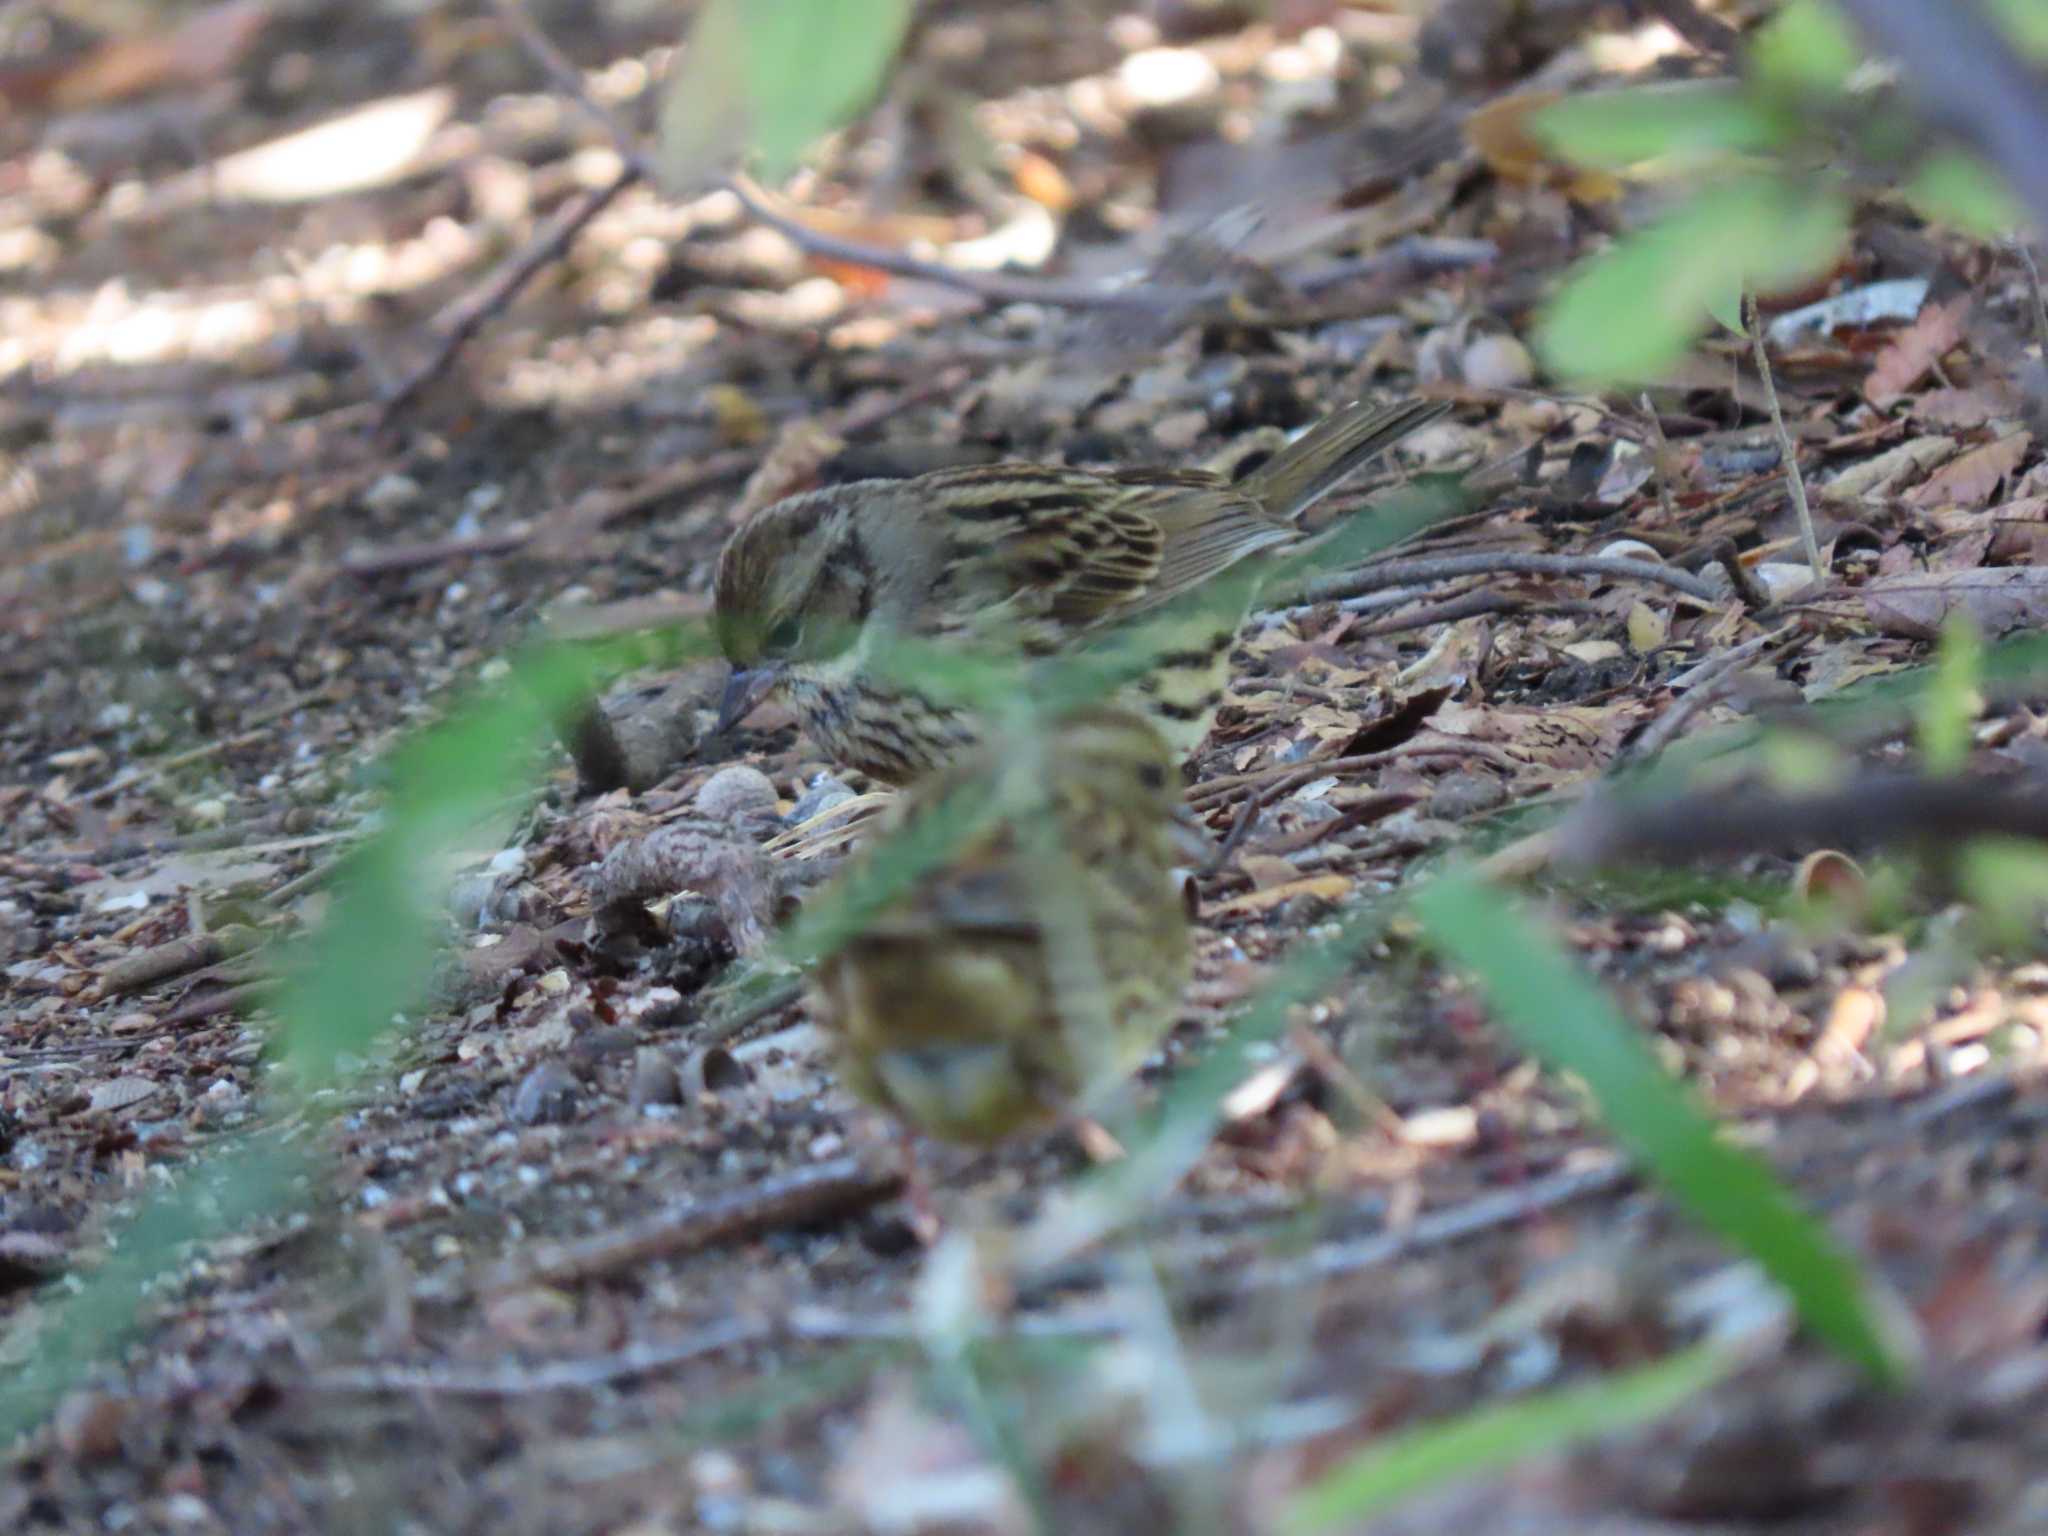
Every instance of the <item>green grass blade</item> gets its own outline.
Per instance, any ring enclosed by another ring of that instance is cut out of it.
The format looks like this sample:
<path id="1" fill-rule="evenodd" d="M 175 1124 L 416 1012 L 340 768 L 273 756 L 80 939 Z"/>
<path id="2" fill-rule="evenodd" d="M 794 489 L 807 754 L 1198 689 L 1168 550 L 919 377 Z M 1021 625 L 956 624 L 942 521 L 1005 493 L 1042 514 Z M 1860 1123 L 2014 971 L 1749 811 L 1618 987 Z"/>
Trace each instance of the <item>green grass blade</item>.
<path id="1" fill-rule="evenodd" d="M 1396 1435 L 1361 1451 L 1300 1492 L 1288 1505 L 1281 1528 L 1290 1533 L 1307 1533 L 1361 1521 L 1434 1486 L 1496 1470 L 1605 1434 L 1636 1428 L 1682 1404 L 1731 1372 L 1742 1357 L 1724 1347 L 1704 1344 L 1657 1363 L 1603 1381 L 1557 1390 Z"/>
<path id="2" fill-rule="evenodd" d="M 1908 1375 L 1908 1345 L 1880 1314 L 1858 1266 L 1759 1159 L 1723 1141 L 1688 1089 L 1670 1079 L 1610 999 L 1575 967 L 1558 945 L 1500 894 L 1477 879 L 1462 874 L 1443 877 L 1418 892 L 1412 905 L 1435 948 L 1480 979 L 1500 1025 L 1548 1064 L 1584 1079 L 1612 1132 L 1694 1217 L 1753 1258 L 1781 1285 L 1812 1332 L 1878 1382 L 1896 1386 Z"/>

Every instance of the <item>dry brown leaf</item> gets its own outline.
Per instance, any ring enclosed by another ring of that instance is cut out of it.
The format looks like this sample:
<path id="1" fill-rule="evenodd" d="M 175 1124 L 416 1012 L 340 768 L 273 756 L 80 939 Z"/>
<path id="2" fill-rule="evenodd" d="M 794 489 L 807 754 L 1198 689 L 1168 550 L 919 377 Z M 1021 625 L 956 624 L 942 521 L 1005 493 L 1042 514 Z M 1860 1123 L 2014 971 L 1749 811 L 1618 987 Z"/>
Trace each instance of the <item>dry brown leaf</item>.
<path id="1" fill-rule="evenodd" d="M 1241 894 L 1218 903 L 1206 909 L 1205 916 L 1216 917 L 1249 915 L 1269 911 L 1297 897 L 1308 896 L 1332 901 L 1340 899 L 1351 891 L 1354 883 L 1349 877 L 1334 873 L 1325 873 Z"/>
<path id="2" fill-rule="evenodd" d="M 1580 203 L 1610 202 L 1620 195 L 1621 182 L 1608 172 L 1579 167 L 1560 159 L 1529 128 L 1530 117 L 1561 99 L 1560 92 L 1531 89 L 1498 97 L 1473 111 L 1465 120 L 1464 131 L 1467 141 L 1496 176 L 1523 186 L 1555 186 Z"/>
<path id="3" fill-rule="evenodd" d="M 2007 383 L 1996 382 L 1965 388 L 1942 388 L 1929 391 L 1913 400 L 1909 406 L 1909 413 L 1915 420 L 1946 428 L 1971 429 L 1982 427 L 1995 418 L 2012 416 L 2022 407 L 2018 392 Z"/>
<path id="4" fill-rule="evenodd" d="M 1939 358 L 1963 340 L 1963 320 L 1969 304 L 1968 295 L 1959 295 L 1947 302 L 1930 304 L 1880 352 L 1864 387 L 1864 394 L 1871 403 L 1882 408 L 1894 402 L 1922 378 Z"/>
<path id="5" fill-rule="evenodd" d="M 269 6 L 247 0 L 229 0 L 194 14 L 181 24 L 165 31 L 111 37 L 56 76 L 49 84 L 47 105 L 62 110 L 101 106 L 172 84 L 206 84 L 233 70 L 271 18 Z"/>
<path id="6" fill-rule="evenodd" d="M 1878 576 L 1864 588 L 1865 609 L 1872 622 L 1887 633 L 1919 639 L 1936 639 L 1951 613 L 1967 612 L 1984 635 L 1994 639 L 2019 629 L 2040 627 L 2048 621 L 2048 568 L 2026 566 Z"/>
<path id="7" fill-rule="evenodd" d="M 1847 501 L 1889 496 L 1904 482 L 1918 478 L 1953 456 L 1957 446 L 1955 439 L 1945 436 L 1924 436 L 1913 439 L 1853 465 L 1818 488 L 1824 500 Z"/>
<path id="8" fill-rule="evenodd" d="M 2017 469 L 2031 445 L 2031 434 L 2021 431 L 1993 440 L 1954 459 L 1920 485 L 1905 493 L 1906 504 L 1922 510 L 1937 506 L 1983 507 L 2008 475 Z"/>

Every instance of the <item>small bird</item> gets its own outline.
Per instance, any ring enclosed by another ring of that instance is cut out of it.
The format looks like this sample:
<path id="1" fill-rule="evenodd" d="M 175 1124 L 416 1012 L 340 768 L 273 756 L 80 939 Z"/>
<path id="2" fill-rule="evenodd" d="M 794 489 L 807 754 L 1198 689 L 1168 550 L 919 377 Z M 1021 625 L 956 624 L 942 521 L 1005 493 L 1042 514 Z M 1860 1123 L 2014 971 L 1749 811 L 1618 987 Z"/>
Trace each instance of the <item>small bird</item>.
<path id="1" fill-rule="evenodd" d="M 1247 559 L 1296 549 L 1310 540 L 1297 519 L 1362 462 L 1446 413 L 1447 403 L 1413 401 L 1383 409 L 1360 403 L 1340 409 L 1235 481 L 1204 470 L 1147 469 L 1104 473 L 1016 462 L 943 469 L 904 479 L 861 481 L 798 494 L 767 507 L 734 534 L 722 554 L 716 580 L 714 623 L 733 670 L 721 703 L 720 729 L 728 728 L 772 692 L 787 698 L 809 736 L 836 761 L 890 784 L 905 785 L 955 755 L 982 733 L 979 713 L 910 681 L 883 656 L 891 637 L 1027 661 L 1067 653 L 1198 588 Z M 1214 606 L 1174 615 L 1164 635 L 1146 637 L 1151 662 L 1118 696 L 1153 722 L 1182 759 L 1204 738 L 1224 694 L 1231 646 L 1250 609 L 1249 588 Z"/>
<path id="2" fill-rule="evenodd" d="M 1051 723 L 1034 742 L 1008 741 L 999 733 L 907 791 L 887 812 L 873 842 L 844 878 L 856 882 L 944 817 L 981 804 L 980 826 L 884 903 L 812 973 L 817 1015 L 838 1040 L 843 1082 L 855 1095 L 893 1112 L 907 1126 L 944 1140 L 987 1144 L 1076 1112 L 1093 1090 L 1131 1073 L 1172 1025 L 1191 964 L 1190 922 L 1174 868 L 1185 848 L 1178 773 L 1170 747 L 1145 720 L 1127 711 L 1096 705 Z"/>

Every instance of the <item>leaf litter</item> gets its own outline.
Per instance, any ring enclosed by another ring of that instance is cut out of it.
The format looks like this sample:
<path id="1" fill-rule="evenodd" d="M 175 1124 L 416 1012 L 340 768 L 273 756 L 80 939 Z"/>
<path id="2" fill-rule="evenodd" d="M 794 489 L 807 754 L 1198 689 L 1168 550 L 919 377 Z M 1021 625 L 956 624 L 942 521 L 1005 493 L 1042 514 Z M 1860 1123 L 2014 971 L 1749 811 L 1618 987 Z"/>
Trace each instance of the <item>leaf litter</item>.
<path id="1" fill-rule="evenodd" d="M 992 230 L 1056 229 L 1059 284 L 1139 272 L 1205 299 L 1124 322 L 876 271 L 750 223 L 727 193 L 682 200 L 627 186 L 380 432 L 377 406 L 436 346 L 424 323 L 486 281 L 490 262 L 617 168 L 618 149 L 487 28 L 388 5 L 309 18 L 222 5 L 179 27 L 54 38 L 43 85 L 10 94 L 20 256 L 37 280 L 6 301 L 10 498 L 0 519 L 0 987 L 0 1298 L 19 1321 L 53 1274 L 91 1271 L 137 1196 L 264 1110 L 266 1034 L 246 947 L 319 922 L 336 853 L 374 821 L 379 756 L 514 641 L 541 602 L 699 611 L 735 501 L 929 464 L 936 445 L 1079 463 L 1199 462 L 1257 428 L 1295 429 L 1357 390 L 1441 389 L 1462 402 L 1401 469 L 1496 471 L 1481 510 L 1400 555 L 1626 557 L 1719 583 L 1710 602 L 1598 570 L 1498 570 L 1277 610 L 1252 630 L 1190 797 L 1230 856 L 1200 877 L 1199 976 L 1140 1094 L 1171 1085 L 1298 945 L 1436 855 L 1511 838 L 1492 818 L 1581 796 L 1686 699 L 1685 675 L 1793 624 L 1799 642 L 1703 690 L 1678 745 L 1918 664 L 1957 613 L 1989 637 L 2037 628 L 2041 461 L 2001 326 L 2027 326 L 2026 283 L 1983 246 L 1915 234 L 1971 295 L 1908 304 L 1889 214 L 1867 210 L 1856 265 L 1777 378 L 1803 454 L 1825 455 L 1830 583 L 1765 613 L 1744 608 L 1714 548 L 1754 575 L 1800 559 L 1760 398 L 1714 357 L 1640 408 L 1544 397 L 1527 367 L 1536 306 L 1613 187 L 1532 154 L 1521 121 L 1571 73 L 1432 74 L 1340 111 L 1359 57 L 1421 44 L 1381 11 L 1334 5 L 1235 31 L 1162 6 L 1148 36 L 1053 26 L 1039 7 L 965 6 L 913 34 L 910 67 L 809 196 L 818 228 L 967 261 Z M 375 1479 L 437 1529 L 656 1530 L 788 1521 L 903 1529 L 1120 1529 L 1208 1497 L 1252 1530 L 1347 1450 L 1472 1407 L 1628 1369 L 1758 1310 L 1712 1245 L 1627 1193 L 1571 1085 L 1541 1075 L 1397 929 L 1310 1008 L 1146 1227 L 1154 1278 L 1106 1257 L 1035 1293 L 918 1253 L 864 1158 L 885 1130 L 847 1101 L 792 993 L 746 994 L 753 1040 L 706 1042 L 718 976 L 844 853 L 881 796 L 835 772 L 771 708 L 707 753 L 716 671 L 660 672 L 678 746 L 601 793 L 557 762 L 510 847 L 474 849 L 448 917 L 456 963 L 320 1136 L 326 1182 L 304 1211 L 196 1252 L 159 1290 L 141 1350 L 88 1381 L 10 1455 L 0 1509 L 81 1528 L 115 1518 L 283 1530 L 342 1519 L 341 1479 Z M 1807 1346 L 1774 1340 L 1666 1426 L 1406 1506 L 1373 1529 L 1582 1530 L 1588 1508 L 1635 1529 L 1989 1529 L 2039 1495 L 2043 1252 L 2031 1210 L 2046 980 L 2035 958 L 1947 944 L 1956 908 L 1935 891 L 1862 928 L 1801 916 L 1813 879 L 1797 843 L 1743 851 L 1725 879 L 1548 886 L 1575 949 L 1662 1053 L 1756 1144 L 1919 1317 L 1932 1363 L 1910 1402 L 1877 1402 Z M 1025 1226 L 1082 1158 L 1060 1136 L 937 1165 L 961 1228 Z M 2026 697 L 1984 688 L 1970 724 L 1971 769 L 2006 783 L 2041 768 L 2048 725 Z M 666 35 L 613 6 L 571 39 L 602 101 L 632 104 Z M 411 102 L 376 164 L 308 169 L 322 130 Z M 1835 780 L 1911 764 L 1908 722 L 1809 755 Z M 766 787 L 759 820 L 707 819 L 706 784 L 740 762 Z M 1718 771 L 1797 774 L 1797 733 Z M 1266 193 L 1264 220 L 1232 219 L 1201 194 L 1229 184 Z M 1895 901 L 1901 872 L 1866 854 L 1858 902 Z M 958 1338 L 932 1323 L 948 1273 L 970 1300 Z M 976 1419 L 989 1394 L 1037 1410 L 1024 1424 Z M 285 166 L 238 191 L 207 177 Z M 117 254 L 93 229 L 151 232 Z"/>

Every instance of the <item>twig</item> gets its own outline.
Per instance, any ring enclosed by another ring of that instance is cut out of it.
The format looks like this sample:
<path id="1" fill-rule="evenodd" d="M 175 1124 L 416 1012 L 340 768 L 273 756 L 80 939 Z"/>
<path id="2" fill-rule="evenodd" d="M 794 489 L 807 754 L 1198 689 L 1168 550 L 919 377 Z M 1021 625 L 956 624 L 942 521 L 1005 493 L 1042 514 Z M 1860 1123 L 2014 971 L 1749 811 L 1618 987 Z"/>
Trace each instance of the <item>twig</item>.
<path id="1" fill-rule="evenodd" d="M 1259 786 L 1264 804 L 1316 779 L 1335 773 L 1355 773 L 1397 761 L 1441 757 L 1474 756 L 1496 761 L 1505 756 L 1489 744 L 1446 737 L 1438 741 L 1412 742 L 1376 753 L 1311 760 L 1305 763 L 1276 764 L 1264 769 L 1208 781 L 1191 789 L 1186 797 L 1190 807 L 1205 809 L 1233 800 L 1246 790 Z"/>
<path id="2" fill-rule="evenodd" d="M 1686 691 L 1633 741 L 1616 754 L 1607 771 L 1610 775 L 1660 754 L 1700 713 L 1724 696 L 1736 673 L 1767 650 L 1775 661 L 1780 654 L 1805 644 L 1808 637 L 1803 631 L 1785 641 L 1789 625 L 1739 644 L 1693 669 L 1682 683 Z M 1681 679 L 1673 679 L 1673 686 L 1681 686 Z"/>
<path id="3" fill-rule="evenodd" d="M 159 1017 L 157 1022 L 160 1027 L 167 1028 L 200 1022 L 227 1013 L 239 1013 L 250 1007 L 259 1005 L 276 992 L 277 983 L 271 977 L 226 987 L 217 992 L 188 1001 Z"/>
<path id="4" fill-rule="evenodd" d="M 1653 443 L 1652 450 L 1653 478 L 1660 508 L 1667 525 L 1676 525 L 1677 515 L 1669 485 L 1670 449 L 1659 415 L 1646 390 L 1640 397 L 1642 408 L 1649 422 Z"/>
<path id="5" fill-rule="evenodd" d="M 1350 631 L 1345 639 L 1375 638 L 1453 623 L 1467 618 L 1488 614 L 1507 614 L 1521 612 L 1529 606 L 1526 600 L 1499 592 L 1475 591 L 1438 603 L 1422 606 L 1409 612 L 1396 614 Z M 1544 612 L 1552 613 L 1557 610 L 1547 605 Z"/>
<path id="6" fill-rule="evenodd" d="M 560 257 L 579 234 L 623 191 L 640 179 L 640 169 L 628 161 L 608 184 L 588 191 L 557 210 L 524 250 L 506 259 L 486 282 L 446 310 L 437 322 L 445 331 L 433 355 L 412 371 L 380 407 L 378 429 L 384 429 L 428 386 L 445 372 L 461 349 L 491 316 L 502 310 L 541 269 Z"/>
<path id="7" fill-rule="evenodd" d="M 2043 363 L 2048 365 L 2048 299 L 2044 299 L 2042 279 L 2029 240 L 2022 236 L 2015 236 L 2011 243 L 2023 263 L 2028 276 L 2036 342 L 2041 351 Z"/>
<path id="8" fill-rule="evenodd" d="M 616 521 L 664 501 L 690 496 L 745 476 L 759 457 L 749 449 L 734 449 L 694 463 L 675 465 L 625 489 L 588 492 L 557 521 L 539 525 L 527 524 L 475 536 L 388 546 L 343 558 L 339 569 L 352 576 L 365 577 L 388 574 L 458 559 L 513 553 L 532 544 L 569 544 Z"/>
<path id="9" fill-rule="evenodd" d="M 553 1361 L 533 1365 L 513 1364 L 478 1368 L 446 1364 L 376 1363 L 315 1369 L 296 1383 L 306 1389 L 331 1392 L 397 1392 L 475 1396 L 521 1396 L 561 1390 L 588 1389 L 653 1374 L 732 1348 L 766 1342 L 779 1332 L 779 1325 L 763 1320 L 732 1318 L 677 1338 L 636 1343 L 601 1355 Z"/>
<path id="10" fill-rule="evenodd" d="M 1945 843 L 1982 834 L 2048 840 L 2048 786 L 2034 778 L 1994 779 L 1978 775 L 1931 778 L 1912 775 L 1871 775 L 1827 791 L 1792 795 L 1773 794 L 1754 786 L 1623 804 L 1611 796 L 1592 797 L 1560 824 L 1556 857 L 1586 866 L 1625 858 L 1677 862 L 1704 856 L 1729 857 L 1801 847 L 1851 847 L 1934 841 Z"/>
<path id="11" fill-rule="evenodd" d="M 259 724 L 232 737 L 219 739 L 191 749 L 141 764 L 80 797 L 80 803 L 91 805 L 101 803 L 128 789 L 170 772 L 263 740 L 268 728 Z"/>
<path id="12" fill-rule="evenodd" d="M 1783 464 L 1805 551 L 1816 586 L 1825 586 L 1827 573 L 1822 561 L 1811 511 L 1799 466 L 1797 451 L 1785 422 L 1768 357 L 1764 330 L 1753 293 L 1745 291 L 1742 298 L 1743 317 L 1750 336 L 1754 357 L 1777 438 Z"/>
<path id="13" fill-rule="evenodd" d="M 1707 553 L 1727 574 L 1734 590 L 1744 605 L 1754 611 L 1761 611 L 1772 607 L 1774 600 L 1770 592 L 1743 562 L 1732 539 L 1726 537 L 1716 540 Z"/>
<path id="14" fill-rule="evenodd" d="M 1479 574 L 1533 574 L 1598 577 L 1638 581 L 1666 587 L 1711 606 L 1718 606 L 1725 596 L 1717 587 L 1696 575 L 1656 563 L 1629 558 L 1498 551 L 1378 562 L 1360 569 L 1317 578 L 1286 599 L 1290 603 L 1333 602 L 1388 587 L 1444 581 Z"/>
<path id="15" fill-rule="evenodd" d="M 97 995 L 102 999 L 122 997 L 168 979 L 212 966 L 246 953 L 260 943 L 263 936 L 248 926 L 231 924 L 209 933 L 190 935 L 129 956 L 107 967 L 100 975 Z"/>
<path id="16" fill-rule="evenodd" d="M 580 1239 L 542 1244 L 503 1265 L 487 1284 L 493 1290 L 580 1282 L 634 1268 L 658 1258 L 672 1258 L 780 1228 L 808 1225 L 892 1198 L 903 1186 L 901 1169 L 875 1166 L 852 1157 L 844 1157 L 706 1198 L 688 1201 L 637 1223 Z"/>

